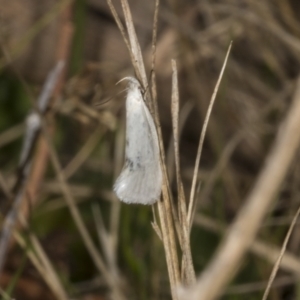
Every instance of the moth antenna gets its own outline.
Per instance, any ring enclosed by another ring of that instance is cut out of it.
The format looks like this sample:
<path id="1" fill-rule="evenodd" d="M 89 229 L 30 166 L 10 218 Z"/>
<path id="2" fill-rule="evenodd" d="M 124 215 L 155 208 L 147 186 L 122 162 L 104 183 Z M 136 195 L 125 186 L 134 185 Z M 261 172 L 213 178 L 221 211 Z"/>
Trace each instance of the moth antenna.
<path id="1" fill-rule="evenodd" d="M 110 97 L 107 99 L 101 102 L 94 104 L 94 107 L 98 107 L 107 103 L 112 100 L 112 99 L 125 91 L 128 91 L 128 88 L 126 88 L 122 90 L 117 93 L 114 97 Z"/>

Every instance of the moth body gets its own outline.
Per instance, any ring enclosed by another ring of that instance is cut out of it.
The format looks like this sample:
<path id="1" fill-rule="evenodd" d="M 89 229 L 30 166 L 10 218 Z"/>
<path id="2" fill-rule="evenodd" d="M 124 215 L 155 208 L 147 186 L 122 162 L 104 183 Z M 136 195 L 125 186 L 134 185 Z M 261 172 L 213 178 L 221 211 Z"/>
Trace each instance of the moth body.
<path id="1" fill-rule="evenodd" d="M 158 137 L 153 119 L 144 101 L 140 84 L 134 77 L 126 77 L 129 81 L 128 91 L 126 101 L 126 134 L 125 163 L 123 169 L 116 181 L 114 185 L 114 191 L 120 200 L 127 203 L 149 204 L 154 204 L 159 198 L 161 193 L 162 175 L 160 164 L 160 159 Z"/>

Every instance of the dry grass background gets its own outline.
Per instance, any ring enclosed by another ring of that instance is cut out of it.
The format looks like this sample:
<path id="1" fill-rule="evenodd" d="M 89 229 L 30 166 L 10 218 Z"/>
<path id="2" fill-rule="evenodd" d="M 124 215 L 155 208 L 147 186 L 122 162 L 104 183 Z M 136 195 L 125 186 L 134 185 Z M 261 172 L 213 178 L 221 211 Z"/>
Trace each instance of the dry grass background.
<path id="1" fill-rule="evenodd" d="M 160 229 L 168 212 L 168 190 L 164 190 L 164 201 L 155 208 L 157 221 L 153 219 L 152 208 L 121 204 L 112 193 L 112 183 L 122 166 L 124 151 L 124 92 L 115 83 L 123 77 L 134 73 L 130 55 L 106 1 L 84 0 L 70 1 L 0 0 L 0 31 L 1 35 L 0 80 L 0 191 L 3 238 L 4 219 L 12 212 L 19 212 L 18 220 L 4 255 L 0 246 L 0 286 L 3 299 L 131 299 L 177 299 L 176 283 L 181 282 L 191 284 L 194 280 L 191 269 L 195 269 L 197 284 L 189 291 L 198 299 L 261 299 L 289 227 L 299 206 L 300 172 L 298 143 L 300 126 L 298 121 L 300 48 L 300 6 L 298 1 L 260 1 L 246 0 L 206 1 L 161 1 L 158 14 L 155 68 L 152 72 L 154 2 L 131 0 L 129 4 L 149 83 L 149 99 L 156 94 L 172 197 L 176 213 L 168 216 L 172 220 L 178 214 L 180 225 L 174 228 L 175 247 L 165 248 L 169 242 L 163 237 L 163 243 L 156 233 L 166 236 Z M 300 237 L 297 222 L 286 247 L 278 272 L 269 295 L 269 299 L 299 299 Z M 208 125 L 197 178 L 196 208 L 191 233 L 192 268 L 185 259 L 189 250 L 184 240 L 185 216 L 182 199 L 189 199 L 199 139 L 205 116 L 231 40 L 233 45 Z M 45 93 L 50 108 L 44 112 L 42 129 L 32 141 L 32 148 L 24 155 L 25 120 Z M 177 103 L 176 69 L 178 73 L 179 100 L 179 129 L 172 122 L 176 117 L 176 104 L 171 114 L 171 99 Z M 179 130 L 180 177 L 172 135 Z M 49 79 L 49 74 L 61 59 L 66 62 L 65 68 Z M 116 11 L 124 25 L 126 18 L 120 1 L 114 1 Z M 141 62 L 131 40 L 132 57 L 138 57 L 136 68 L 143 77 Z M 268 194 L 254 194 L 261 183 Z M 178 260 L 178 275 L 174 269 L 174 254 Z M 155 94 L 152 80 L 155 73 L 157 89 Z M 44 83 L 50 83 L 50 91 L 43 88 Z M 226 264 L 218 260 L 223 252 Z M 171 64 L 171 58 L 176 60 L 177 68 Z M 173 223 L 166 219 L 167 228 Z M 179 188 L 181 180 L 185 193 Z M 182 299 L 193 299 L 191 294 Z M 236 231 L 239 239 L 233 241 Z M 257 204 L 249 211 L 252 202 Z M 129 35 L 134 41 L 134 32 Z"/>

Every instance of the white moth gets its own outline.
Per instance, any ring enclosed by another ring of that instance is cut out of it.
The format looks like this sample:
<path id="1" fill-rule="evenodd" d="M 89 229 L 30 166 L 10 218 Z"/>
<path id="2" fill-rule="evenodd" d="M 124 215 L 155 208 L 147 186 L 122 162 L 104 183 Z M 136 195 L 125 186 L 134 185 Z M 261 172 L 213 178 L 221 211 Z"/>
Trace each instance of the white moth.
<path id="1" fill-rule="evenodd" d="M 154 122 L 152 117 L 143 99 L 142 88 L 137 80 L 132 77 L 124 77 L 129 81 L 128 88 L 128 92 L 126 100 L 126 136 L 125 163 L 122 171 L 114 185 L 114 190 L 119 199 L 126 203 L 132 203 L 150 205 L 155 203 L 159 198 L 161 193 L 162 179 L 162 174 L 160 164 L 160 158 L 158 138 Z"/>

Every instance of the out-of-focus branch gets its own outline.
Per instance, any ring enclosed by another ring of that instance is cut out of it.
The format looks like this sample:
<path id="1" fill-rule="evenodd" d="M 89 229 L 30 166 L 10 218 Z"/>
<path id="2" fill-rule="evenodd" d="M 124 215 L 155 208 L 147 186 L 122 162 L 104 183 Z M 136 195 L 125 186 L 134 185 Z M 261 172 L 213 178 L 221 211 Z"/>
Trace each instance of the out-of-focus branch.
<path id="1" fill-rule="evenodd" d="M 51 73 L 50 73 L 42 90 L 41 96 L 38 101 L 37 107 L 39 111 L 34 111 L 29 114 L 26 121 L 26 129 L 20 158 L 17 181 L 16 182 L 13 189 L 14 193 L 11 209 L 5 218 L 1 231 L 0 242 L 0 273 L 1 273 L 4 263 L 8 246 L 12 231 L 16 221 L 20 206 L 24 199 L 30 172 L 32 164 L 32 155 L 40 131 L 41 121 L 41 117 L 46 111 L 49 101 L 51 95 L 63 66 L 63 62 L 60 62 Z"/>
<path id="2" fill-rule="evenodd" d="M 37 201 L 37 194 L 43 180 L 45 171 L 48 164 L 48 160 L 49 156 L 47 146 L 47 144 L 43 138 L 41 137 L 38 142 L 36 154 L 28 186 L 28 194 L 33 206 Z M 57 61 L 64 61 L 67 63 L 69 59 L 70 47 L 73 35 L 72 14 L 72 3 L 70 3 L 62 12 L 60 16 L 60 34 L 58 44 L 56 51 L 56 55 Z M 51 107 L 55 105 L 54 101 L 56 101 L 61 93 L 63 87 L 65 82 L 65 76 L 67 65 L 64 70 L 60 76 L 55 88 L 52 93 L 53 99 L 51 103 Z M 23 207 L 23 214 L 27 215 L 26 208 L 27 207 Z"/>
<path id="3" fill-rule="evenodd" d="M 42 139 L 38 139 L 40 114 L 44 114 L 52 95 L 55 100 L 62 90 L 64 76 L 60 76 L 62 72 L 62 61 L 68 61 L 70 44 L 72 39 L 72 35 L 73 29 L 71 20 L 72 8 L 71 6 L 72 0 L 67 0 L 59 5 L 60 10 L 54 10 L 51 14 L 60 12 L 62 8 L 61 19 L 61 28 L 57 51 L 57 66 L 53 73 L 48 76 L 46 83 L 38 100 L 38 104 L 36 106 L 31 95 L 32 104 L 37 110 L 28 117 L 28 126 L 32 128 L 25 135 L 24 144 L 21 156 L 19 168 L 19 172 L 16 183 L 13 188 L 14 194 L 12 209 L 7 215 L 2 227 L 2 239 L 0 240 L 0 273 L 3 262 L 1 260 L 5 255 L 8 241 L 11 234 L 11 229 L 15 222 L 16 217 L 14 212 L 21 211 L 25 218 L 28 213 L 28 202 L 23 205 L 24 201 L 21 201 L 25 194 L 33 205 L 36 201 L 36 195 L 42 181 L 45 169 L 47 165 L 48 157 L 47 147 L 45 143 Z M 1 48 L 7 62 L 12 63 L 14 56 L 3 45 L 1 40 Z M 14 70 L 20 80 L 27 89 L 27 93 L 31 94 L 27 86 L 18 70 Z M 35 157 L 33 161 L 31 153 L 37 142 L 38 147 Z M 2 135 L 2 140 L 5 138 Z M 25 156 L 28 152 L 28 157 Z"/>
<path id="4" fill-rule="evenodd" d="M 294 98 L 289 111 L 279 130 L 274 144 L 267 158 L 265 165 L 244 205 L 233 224 L 231 226 L 224 240 L 210 264 L 198 280 L 197 283 L 188 289 L 182 289 L 180 292 L 180 299 L 201 300 L 203 299 L 208 300 L 216 299 L 220 294 L 228 283 L 236 273 L 243 257 L 253 241 L 261 223 L 272 203 L 276 195 L 294 157 L 300 141 L 300 78 L 299 78 Z"/>
<path id="5" fill-rule="evenodd" d="M 279 247 L 273 244 L 269 244 L 260 239 L 255 239 L 248 250 L 262 259 L 266 260 L 272 265 L 274 265 L 277 259 L 280 254 L 280 250 Z M 203 214 L 196 214 L 193 225 L 200 226 L 212 232 L 219 234 L 224 234 L 227 229 L 223 224 L 219 224 L 218 221 L 206 216 Z M 300 260 L 296 256 L 289 252 L 285 252 L 281 262 L 280 268 L 285 271 L 293 273 L 296 276 L 300 276 Z"/>

